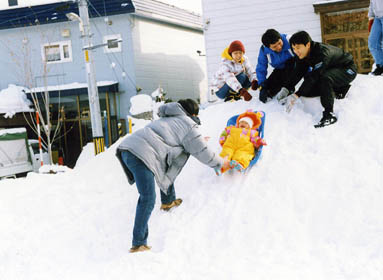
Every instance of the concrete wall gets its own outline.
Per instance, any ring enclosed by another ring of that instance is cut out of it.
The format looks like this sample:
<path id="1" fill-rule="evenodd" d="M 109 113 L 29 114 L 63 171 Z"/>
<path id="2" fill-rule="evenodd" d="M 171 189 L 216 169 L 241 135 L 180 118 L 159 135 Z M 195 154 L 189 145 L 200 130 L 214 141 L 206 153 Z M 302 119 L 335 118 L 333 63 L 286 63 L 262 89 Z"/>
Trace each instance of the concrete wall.
<path id="1" fill-rule="evenodd" d="M 198 31 L 145 18 L 133 15 L 132 30 L 134 46 L 134 58 L 136 70 L 137 86 L 141 87 L 143 93 L 149 94 L 155 90 L 160 85 L 167 93 L 166 97 L 170 97 L 175 101 L 182 98 L 190 98 L 206 100 L 207 85 L 206 64 L 205 56 L 199 56 L 196 51 L 201 50 L 204 54 L 204 39 L 202 31 Z"/>
<path id="2" fill-rule="evenodd" d="M 266 1 L 262 0 L 239 0 L 234 2 L 229 0 L 207 0 L 203 2 L 203 17 L 206 25 L 205 38 L 206 45 L 208 77 L 210 81 L 215 72 L 218 68 L 221 60 L 220 56 L 224 48 L 228 46 L 232 40 L 240 40 L 244 43 L 247 55 L 250 59 L 254 67 L 256 66 L 259 49 L 261 45 L 261 36 L 268 28 L 273 28 L 282 33 L 292 34 L 297 31 L 304 30 L 308 32 L 314 40 L 321 41 L 321 31 L 319 15 L 314 13 L 313 3 L 319 1 L 315 0 L 270 0 Z"/>

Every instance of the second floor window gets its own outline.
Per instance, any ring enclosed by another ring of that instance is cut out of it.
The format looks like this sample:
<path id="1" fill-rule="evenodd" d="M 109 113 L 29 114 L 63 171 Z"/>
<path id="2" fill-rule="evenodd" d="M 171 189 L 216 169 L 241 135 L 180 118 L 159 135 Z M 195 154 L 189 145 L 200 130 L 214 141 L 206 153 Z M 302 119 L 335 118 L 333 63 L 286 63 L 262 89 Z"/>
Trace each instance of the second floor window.
<path id="1" fill-rule="evenodd" d="M 8 3 L 10 7 L 13 6 L 17 6 L 18 5 L 18 1 L 16 0 L 8 0 Z"/>
<path id="2" fill-rule="evenodd" d="M 57 42 L 43 45 L 42 47 L 42 51 L 43 61 L 47 62 L 48 63 L 57 63 L 68 62 L 72 61 L 72 54 L 71 45 L 70 41 L 65 41 L 61 42 Z"/>

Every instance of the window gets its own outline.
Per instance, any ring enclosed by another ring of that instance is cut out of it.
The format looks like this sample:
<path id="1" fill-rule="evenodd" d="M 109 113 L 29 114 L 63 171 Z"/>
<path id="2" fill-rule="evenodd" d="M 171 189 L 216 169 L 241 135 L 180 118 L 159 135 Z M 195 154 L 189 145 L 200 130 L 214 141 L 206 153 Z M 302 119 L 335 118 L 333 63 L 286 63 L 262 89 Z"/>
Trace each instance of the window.
<path id="1" fill-rule="evenodd" d="M 107 44 L 104 48 L 104 52 L 106 53 L 117 52 L 121 52 L 121 35 L 119 34 L 113 34 L 115 35 L 110 35 L 104 36 L 103 42 Z"/>
<path id="2" fill-rule="evenodd" d="M 10 7 L 13 6 L 17 6 L 18 5 L 18 1 L 16 0 L 8 0 L 8 3 Z"/>
<path id="3" fill-rule="evenodd" d="M 61 42 L 57 42 L 43 45 L 42 48 L 42 60 L 48 63 L 56 63 L 71 62 L 72 60 L 72 54 L 71 45 L 70 41 L 65 41 Z"/>

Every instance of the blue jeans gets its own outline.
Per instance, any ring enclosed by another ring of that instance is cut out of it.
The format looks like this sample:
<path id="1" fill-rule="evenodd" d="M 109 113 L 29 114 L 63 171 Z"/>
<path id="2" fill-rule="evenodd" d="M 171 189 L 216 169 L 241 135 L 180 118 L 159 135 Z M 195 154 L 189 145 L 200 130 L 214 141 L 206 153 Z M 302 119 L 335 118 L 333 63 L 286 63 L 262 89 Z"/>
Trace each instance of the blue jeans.
<path id="1" fill-rule="evenodd" d="M 147 245 L 147 240 L 149 232 L 148 226 L 148 222 L 155 204 L 156 195 L 155 190 L 155 184 L 154 175 L 142 161 L 130 152 L 125 150 L 121 154 L 123 162 L 133 175 L 136 182 L 137 189 L 140 195 L 137 203 L 135 219 L 133 231 L 133 237 L 132 246 Z M 162 203 L 167 204 L 171 203 L 175 198 L 175 194 L 174 185 L 171 185 L 168 190 L 168 194 L 166 194 L 161 191 L 161 199 Z"/>
<path id="2" fill-rule="evenodd" d="M 368 42 L 369 49 L 374 59 L 377 66 L 383 66 L 383 17 L 381 18 L 375 18 L 371 30 L 369 37 Z"/>
<path id="3" fill-rule="evenodd" d="M 241 84 L 242 88 L 248 88 L 251 86 L 251 82 L 250 82 L 248 77 L 247 76 L 244 72 L 241 73 L 236 76 L 236 77 L 239 83 Z M 223 99 L 227 97 L 229 93 L 229 90 L 233 91 L 235 91 L 231 88 L 225 83 L 216 93 L 216 96 L 220 98 L 221 99 Z"/>

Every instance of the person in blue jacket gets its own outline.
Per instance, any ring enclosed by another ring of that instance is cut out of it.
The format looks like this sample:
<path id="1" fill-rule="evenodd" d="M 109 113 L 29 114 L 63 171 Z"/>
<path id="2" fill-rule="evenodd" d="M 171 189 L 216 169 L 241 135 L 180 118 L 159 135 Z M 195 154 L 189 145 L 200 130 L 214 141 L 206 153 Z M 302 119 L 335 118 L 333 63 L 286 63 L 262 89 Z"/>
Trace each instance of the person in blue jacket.
<path id="1" fill-rule="evenodd" d="M 280 90 L 284 85 L 288 78 L 294 66 L 294 56 L 292 51 L 286 34 L 281 34 L 277 31 L 273 29 L 268 29 L 262 36 L 262 45 L 259 51 L 258 59 L 258 63 L 256 67 L 256 71 L 258 82 L 261 87 L 259 97 L 260 101 L 266 103 L 268 98 L 273 98 Z M 268 78 L 267 76 L 268 63 L 274 68 L 274 69 Z"/>

